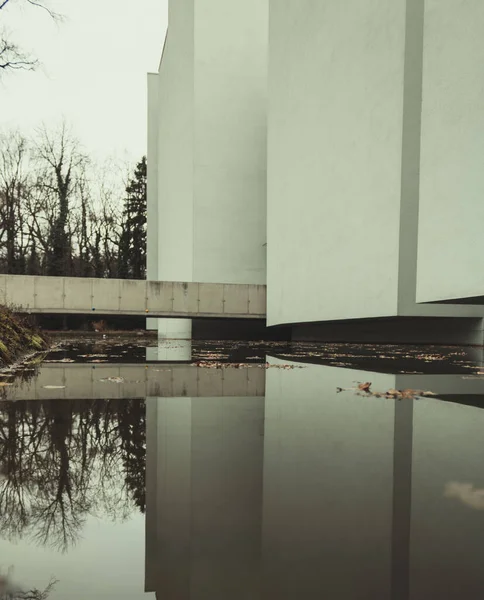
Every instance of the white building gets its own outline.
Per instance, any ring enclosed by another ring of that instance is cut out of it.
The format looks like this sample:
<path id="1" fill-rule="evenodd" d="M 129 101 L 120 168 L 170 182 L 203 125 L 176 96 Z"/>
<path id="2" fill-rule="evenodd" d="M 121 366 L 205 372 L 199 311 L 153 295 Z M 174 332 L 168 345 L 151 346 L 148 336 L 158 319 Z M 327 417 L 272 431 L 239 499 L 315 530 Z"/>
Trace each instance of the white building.
<path id="1" fill-rule="evenodd" d="M 484 295 L 484 172 L 480 158 L 484 140 L 484 118 L 480 70 L 484 60 L 484 44 L 479 28 L 484 16 L 484 5 L 476 1 L 424 0 L 195 0 L 171 0 L 168 36 L 159 74 L 150 75 L 149 203 L 158 231 L 149 233 L 149 278 L 212 282 L 264 283 L 266 275 L 265 244 L 267 238 L 268 325 L 297 324 L 294 335 L 345 338 L 345 329 L 334 325 L 351 320 L 350 337 L 360 322 L 372 338 L 385 317 L 384 336 L 425 341 L 442 338 L 448 341 L 481 341 L 484 308 L 478 303 Z"/>
<path id="2" fill-rule="evenodd" d="M 169 27 L 159 73 L 148 75 L 149 106 L 148 189 L 149 254 L 148 275 L 150 279 L 223 283 L 266 284 L 266 151 L 267 95 L 267 47 L 268 5 L 263 0 L 169 0 Z M 189 335 L 191 321 L 161 320 L 159 332 L 169 335 L 176 333 Z"/>

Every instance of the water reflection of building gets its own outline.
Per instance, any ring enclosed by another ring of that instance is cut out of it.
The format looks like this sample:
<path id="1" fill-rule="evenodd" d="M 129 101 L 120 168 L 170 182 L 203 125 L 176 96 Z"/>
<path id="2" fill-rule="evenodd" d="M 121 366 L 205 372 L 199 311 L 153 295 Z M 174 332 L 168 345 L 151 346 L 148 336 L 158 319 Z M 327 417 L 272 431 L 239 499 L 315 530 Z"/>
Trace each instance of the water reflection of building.
<path id="1" fill-rule="evenodd" d="M 362 598 L 387 598 L 390 590 L 393 457 L 393 402 L 366 403 L 353 394 L 336 396 L 336 387 L 354 387 L 354 380 L 364 380 L 366 374 L 354 371 L 322 367 L 310 367 L 289 372 L 271 369 L 267 372 L 265 413 L 263 544 L 264 568 L 264 597 L 281 599 L 337 597 L 343 600 Z M 378 375 L 376 383 L 385 389 L 392 385 L 393 376 Z"/>
<path id="2" fill-rule="evenodd" d="M 395 376 L 312 365 L 304 369 L 267 371 L 266 398 L 169 398 L 148 400 L 147 533 L 146 590 L 156 590 L 159 598 L 238 598 L 262 600 L 337 597 L 346 600 L 389 597 L 393 600 L 422 600 L 435 597 L 451 600 L 464 597 L 478 597 L 484 583 L 484 574 L 479 564 L 482 541 L 479 524 L 483 517 L 474 492 L 462 484 L 471 484 L 478 490 L 484 488 L 482 432 L 484 428 L 484 410 L 431 399 L 395 402 L 384 398 L 365 398 L 350 392 L 336 394 L 336 387 L 352 387 L 355 380 L 371 380 L 375 390 L 419 386 L 450 393 L 484 394 L 482 382 L 447 376 Z"/>
<path id="3" fill-rule="evenodd" d="M 260 572 L 264 402 L 263 397 L 220 397 L 216 398 L 152 398 L 147 401 L 147 520 L 146 591 L 157 591 L 157 598 L 177 599 L 202 598 L 240 600 L 253 597 L 259 588 Z"/>

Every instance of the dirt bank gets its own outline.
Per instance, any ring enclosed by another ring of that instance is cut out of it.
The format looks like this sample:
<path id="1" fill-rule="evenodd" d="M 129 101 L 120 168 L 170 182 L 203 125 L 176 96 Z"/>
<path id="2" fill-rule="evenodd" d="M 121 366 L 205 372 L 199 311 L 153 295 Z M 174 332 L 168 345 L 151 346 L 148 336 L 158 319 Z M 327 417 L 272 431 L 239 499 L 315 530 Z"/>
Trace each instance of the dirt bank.
<path id="1" fill-rule="evenodd" d="M 48 341 L 45 335 L 35 328 L 30 325 L 27 320 L 15 315 L 6 307 L 0 305 L 0 368 L 11 364 L 27 353 L 44 350 L 48 348 Z"/>

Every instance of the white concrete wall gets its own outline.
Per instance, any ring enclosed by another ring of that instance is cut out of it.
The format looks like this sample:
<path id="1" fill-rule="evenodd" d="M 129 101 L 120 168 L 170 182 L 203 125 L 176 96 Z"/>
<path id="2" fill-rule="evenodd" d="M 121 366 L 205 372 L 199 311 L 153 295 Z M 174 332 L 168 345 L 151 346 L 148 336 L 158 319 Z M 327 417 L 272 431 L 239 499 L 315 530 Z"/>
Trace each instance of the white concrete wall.
<path id="1" fill-rule="evenodd" d="M 270 6 L 268 152 L 268 324 L 396 315 L 397 308 L 405 33 L 406 0 L 359 0 L 315 2 L 311 0 L 271 0 Z"/>
<path id="2" fill-rule="evenodd" d="M 479 136 L 484 128 L 484 118 L 478 110 L 481 91 L 479 57 L 484 58 L 479 26 L 484 9 L 476 0 L 469 2 L 422 0 L 325 2 L 274 0 L 270 1 L 268 149 L 268 324 L 278 324 L 394 316 L 443 317 L 484 316 L 483 307 L 421 303 L 484 294 L 484 239 L 479 228 L 484 215 L 479 196 L 484 183 L 479 161 Z"/>
<path id="3" fill-rule="evenodd" d="M 149 128 L 158 128 L 158 148 L 155 169 L 157 179 L 158 207 L 158 280 L 193 281 L 193 152 L 192 148 L 193 128 L 193 60 L 194 0 L 180 0 L 169 4 L 169 26 L 159 70 L 158 85 L 158 106 L 157 113 L 149 124 Z M 158 321 L 158 330 L 161 337 L 174 338 L 191 338 L 191 320 L 163 319 Z"/>
<path id="4" fill-rule="evenodd" d="M 158 190 L 158 279 L 189 282 L 193 280 L 193 144 L 193 0 L 179 0 L 169 4 L 169 27 L 159 74 L 158 105 L 158 114 L 153 126 L 159 123 L 158 142 L 157 186 Z"/>
<path id="5" fill-rule="evenodd" d="M 198 0 L 195 4 L 194 131 L 194 231 L 194 280 L 206 282 L 245 283 L 265 283 L 266 202 L 266 133 L 268 0 Z"/>
<path id="6" fill-rule="evenodd" d="M 148 236 L 158 236 L 158 279 L 163 280 L 221 283 L 265 283 L 266 200 L 266 108 L 268 4 L 264 0 L 169 0 L 169 27 L 158 77 L 158 91 L 152 91 L 149 100 L 149 130 L 158 129 L 157 152 L 152 151 L 152 164 L 148 163 L 148 183 L 151 194 L 158 197 L 158 227 L 149 229 Z M 186 320 L 160 320 L 158 330 L 162 337 L 191 338 L 191 322 Z M 147 137 L 151 148 L 155 143 L 153 133 Z"/>
<path id="7" fill-rule="evenodd" d="M 484 295 L 484 238 L 482 225 L 484 221 L 484 171 L 482 163 L 484 132 L 483 86 L 484 40 L 481 32 L 484 19 L 484 4 L 479 0 L 425 0 L 425 27 L 423 80 L 422 130 L 417 301 L 434 301 Z"/>
<path id="8" fill-rule="evenodd" d="M 147 141 L 148 145 L 147 152 L 147 278 L 149 280 L 158 280 L 158 180 L 157 175 L 158 153 L 158 132 L 159 128 L 158 121 L 158 74 L 153 73 L 149 73 L 147 79 L 147 95 L 148 101 L 147 124 Z M 158 329 L 158 320 L 147 318 L 147 329 Z"/>
<path id="9" fill-rule="evenodd" d="M 158 114 L 152 116 L 148 127 L 158 128 L 157 184 L 158 188 L 158 276 L 161 280 L 265 284 L 266 150 L 267 28 L 268 0 L 171 0 L 169 6 L 169 28 L 159 74 Z"/>

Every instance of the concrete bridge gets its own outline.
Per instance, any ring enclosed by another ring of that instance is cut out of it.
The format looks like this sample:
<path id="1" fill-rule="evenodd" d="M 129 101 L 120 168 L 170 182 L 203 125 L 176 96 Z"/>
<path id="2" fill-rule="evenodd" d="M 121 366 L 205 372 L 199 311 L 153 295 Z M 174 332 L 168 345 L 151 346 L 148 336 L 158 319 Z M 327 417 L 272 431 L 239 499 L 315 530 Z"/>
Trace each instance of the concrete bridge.
<path id="1" fill-rule="evenodd" d="M 0 304 L 10 305 L 18 312 L 33 314 L 40 313 L 64 314 L 141 315 L 152 317 L 209 318 L 233 318 L 266 319 L 266 287 L 262 285 L 205 283 L 193 283 L 135 280 L 11 275 L 0 275 Z"/>

